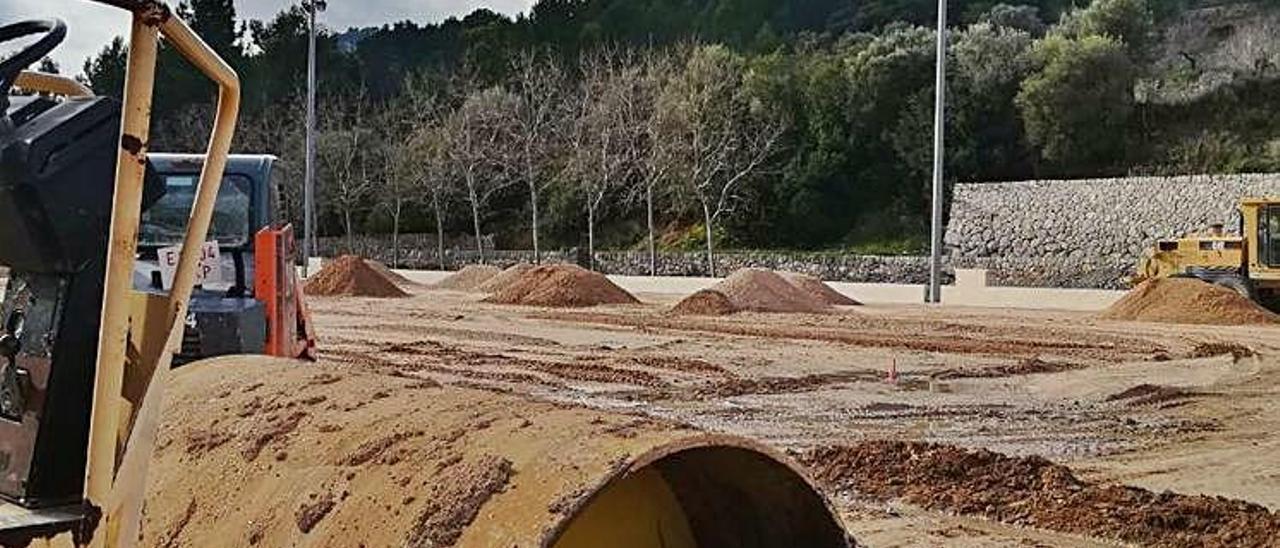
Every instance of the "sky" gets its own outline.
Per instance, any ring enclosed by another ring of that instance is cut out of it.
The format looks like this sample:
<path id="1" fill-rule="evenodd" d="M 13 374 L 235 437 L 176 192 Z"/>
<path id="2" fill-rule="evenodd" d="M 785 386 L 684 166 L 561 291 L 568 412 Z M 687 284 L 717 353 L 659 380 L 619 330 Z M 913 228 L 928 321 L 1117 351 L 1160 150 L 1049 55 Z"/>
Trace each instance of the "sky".
<path id="1" fill-rule="evenodd" d="M 63 19 L 68 25 L 68 39 L 52 54 L 64 74 L 79 74 L 85 59 L 97 52 L 115 36 L 127 34 L 129 18 L 126 12 L 85 0 L 0 0 L 0 25 L 26 19 L 56 17 Z M 344 30 L 350 27 L 375 26 L 408 19 L 423 23 L 437 22 L 452 16 L 464 15 L 478 8 L 488 8 L 501 13 L 514 14 L 527 11 L 535 0 L 328 0 L 328 11 L 321 14 L 321 24 L 333 29 Z M 243 19 L 268 19 L 296 0 L 235 0 L 238 18 Z M 28 42 L 22 41 L 0 46 L 0 56 Z M 169 0 L 170 6 L 176 6 L 178 0 Z"/>

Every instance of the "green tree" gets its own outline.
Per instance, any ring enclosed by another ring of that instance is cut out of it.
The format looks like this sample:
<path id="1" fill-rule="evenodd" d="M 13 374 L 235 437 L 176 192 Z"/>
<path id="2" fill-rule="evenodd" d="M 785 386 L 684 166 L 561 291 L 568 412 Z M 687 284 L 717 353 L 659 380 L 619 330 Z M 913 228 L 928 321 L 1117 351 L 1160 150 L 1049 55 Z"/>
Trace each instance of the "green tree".
<path id="1" fill-rule="evenodd" d="M 127 63 L 128 49 L 122 37 L 117 36 L 95 56 L 86 60 L 83 67 L 84 79 L 96 95 L 115 97 L 120 97 L 122 93 Z"/>
<path id="2" fill-rule="evenodd" d="M 851 112 L 850 158 L 858 187 L 853 197 L 868 212 L 879 211 L 883 216 L 863 219 L 854 228 L 860 237 L 884 235 L 872 233 L 886 228 L 891 234 L 905 228 L 888 221 L 894 217 L 917 217 L 928 211 L 931 138 L 930 123 L 935 63 L 935 33 L 930 29 L 895 24 L 846 60 L 846 76 L 850 90 L 852 106 Z"/>
<path id="3" fill-rule="evenodd" d="M 764 170 L 780 146 L 789 122 L 785 114 L 752 94 L 746 79 L 748 74 L 746 59 L 722 46 L 702 46 L 695 50 L 679 73 L 668 82 L 659 99 L 659 112 L 674 142 L 678 143 L 673 159 L 678 175 L 676 186 L 683 195 L 699 207 L 704 227 L 708 270 L 711 276 L 716 275 L 714 254 L 717 223 L 734 213 L 746 197 L 743 188 Z"/>
<path id="4" fill-rule="evenodd" d="M 1037 7 L 1026 5 L 1013 5 L 1001 3 L 994 6 L 986 13 L 981 16 L 980 21 L 999 27 L 1004 27 L 1021 30 L 1033 36 L 1042 36 L 1049 28 L 1041 18 Z"/>
<path id="5" fill-rule="evenodd" d="M 1105 36 L 1121 42 L 1127 46 L 1130 52 L 1140 56 L 1150 45 L 1155 35 L 1155 17 L 1148 0 L 1095 0 L 1086 8 L 1074 11 L 1065 16 L 1057 31 L 1069 37 L 1080 38 L 1091 36 Z"/>
<path id="6" fill-rule="evenodd" d="M 952 88 L 951 112 L 953 121 L 948 136 L 950 173 L 960 180 L 1003 180 L 1026 177 L 1031 174 L 1030 155 L 1024 145 L 1025 137 L 1020 116 L 1014 102 L 1023 81 L 1033 70 L 1029 54 L 1034 39 L 1028 32 L 1014 27 L 979 22 L 955 34 L 951 50 Z"/>
<path id="7" fill-rule="evenodd" d="M 186 0 L 178 5 L 178 13 L 207 44 L 233 65 L 238 64 L 243 53 L 240 42 L 242 33 L 237 27 L 236 11 L 232 0 Z"/>
<path id="8" fill-rule="evenodd" d="M 60 67 L 51 57 L 43 57 L 38 64 L 36 70 L 39 72 L 49 74 L 60 74 Z"/>
<path id="9" fill-rule="evenodd" d="M 1121 43 L 1106 36 L 1087 36 L 1076 40 L 1056 34 L 1038 42 L 1032 51 L 1033 58 L 1042 68 L 1024 81 L 1016 100 L 1030 142 L 1039 149 L 1052 174 L 1083 175 L 1114 170 L 1125 154 L 1126 131 L 1133 108 L 1134 66 Z"/>

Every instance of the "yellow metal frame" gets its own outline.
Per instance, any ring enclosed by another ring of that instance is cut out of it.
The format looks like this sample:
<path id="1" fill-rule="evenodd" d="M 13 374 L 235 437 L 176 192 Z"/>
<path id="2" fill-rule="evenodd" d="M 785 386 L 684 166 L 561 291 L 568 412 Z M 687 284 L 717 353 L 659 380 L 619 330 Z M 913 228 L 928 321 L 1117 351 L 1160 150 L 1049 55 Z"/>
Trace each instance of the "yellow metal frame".
<path id="1" fill-rule="evenodd" d="M 180 345 L 203 242 L 206 238 L 239 112 L 240 86 L 238 75 L 162 2 L 151 0 L 94 0 L 133 12 L 123 107 L 119 156 L 116 174 L 92 412 L 84 494 L 88 505 L 102 517 L 91 525 L 90 546 L 131 546 L 137 542 L 147 467 L 154 445 L 164 385 L 174 352 Z M 159 37 L 163 38 L 188 61 L 220 87 L 217 113 L 172 290 L 165 298 L 142 296 L 131 289 L 139 226 Z M 28 76 L 28 83 L 49 89 L 58 84 L 77 92 L 65 82 Z M 163 341 L 162 348 L 145 348 L 145 340 Z M 132 340 L 131 327 L 145 332 Z M 168 336 L 156 337 L 157 329 Z"/>
<path id="2" fill-rule="evenodd" d="M 1280 269 L 1269 266 L 1261 255 L 1263 246 L 1261 228 L 1262 223 L 1261 218 L 1269 207 L 1280 206 L 1280 198 L 1274 197 L 1265 198 L 1247 198 L 1241 202 L 1240 211 L 1243 219 L 1242 226 L 1242 231 L 1248 243 L 1247 260 L 1250 277 L 1259 289 L 1273 290 L 1280 289 Z"/>
<path id="3" fill-rule="evenodd" d="M 93 91 L 79 81 L 62 75 L 44 73 L 33 71 L 22 71 L 14 83 L 16 87 L 27 91 L 72 97 L 90 97 L 94 95 Z"/>
<path id="4" fill-rule="evenodd" d="M 1254 289 L 1266 293 L 1280 292 L 1280 269 L 1267 264 L 1262 254 L 1266 242 L 1262 241 L 1265 236 L 1261 230 L 1263 217 L 1269 207 L 1280 207 L 1280 197 L 1253 197 L 1240 200 L 1241 231 L 1239 235 L 1215 235 L 1193 236 L 1160 242 L 1161 244 L 1176 243 L 1176 249 L 1161 250 L 1159 244 L 1145 254 L 1138 266 L 1136 276 L 1130 280 L 1136 283 L 1149 279 L 1165 277 L 1184 272 L 1190 267 L 1227 270 L 1245 267 Z M 1210 245 L 1208 249 L 1202 248 L 1204 243 L 1222 245 Z"/>

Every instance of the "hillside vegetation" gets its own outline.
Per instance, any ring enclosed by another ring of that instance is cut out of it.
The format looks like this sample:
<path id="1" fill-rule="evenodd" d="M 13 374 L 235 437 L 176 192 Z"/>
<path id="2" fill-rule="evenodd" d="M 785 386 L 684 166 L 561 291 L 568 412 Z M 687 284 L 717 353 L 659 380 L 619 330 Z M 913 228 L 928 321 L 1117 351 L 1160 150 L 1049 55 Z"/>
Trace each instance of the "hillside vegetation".
<path id="1" fill-rule="evenodd" d="M 404 21 L 375 29 L 326 30 L 321 40 L 320 186 L 322 230 L 329 235 L 400 231 L 496 232 L 501 248 L 644 247 L 647 239 L 705 247 L 874 248 L 884 244 L 907 251 L 925 239 L 930 168 L 934 49 L 933 0 L 543 0 L 515 19 L 484 10 L 429 26 Z M 1206 3 L 1153 0 L 1097 0 L 1079 9 L 1064 0 L 1035 0 L 1020 5 L 962 0 L 953 3 L 949 43 L 948 182 L 1039 178 L 1280 170 L 1280 1 Z M 239 21 L 229 0 L 190 0 L 182 9 L 205 38 L 235 64 L 246 80 L 247 100 L 237 150 L 278 154 L 288 167 L 283 180 L 292 218 L 300 219 L 306 12 L 296 5 L 268 21 Z M 154 149 L 195 149 L 205 133 L 212 91 L 165 52 Z M 123 45 L 117 41 L 85 64 L 85 77 L 99 93 L 116 93 L 123 75 Z"/>

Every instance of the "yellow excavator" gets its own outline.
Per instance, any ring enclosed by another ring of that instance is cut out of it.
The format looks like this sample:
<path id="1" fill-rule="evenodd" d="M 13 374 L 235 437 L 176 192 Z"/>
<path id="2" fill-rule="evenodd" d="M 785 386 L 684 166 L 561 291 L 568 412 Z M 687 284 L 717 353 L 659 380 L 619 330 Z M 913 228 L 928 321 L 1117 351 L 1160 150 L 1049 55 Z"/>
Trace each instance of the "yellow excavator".
<path id="1" fill-rule="evenodd" d="M 360 458 L 321 461 L 324 451 L 386 446 L 368 437 L 387 424 L 383 417 L 345 418 L 347 430 L 317 423 L 307 412 L 292 412 L 273 427 L 305 431 L 315 442 L 304 455 L 283 455 L 266 464 L 238 457 L 230 443 L 210 444 L 197 456 L 156 442 L 166 415 L 191 418 L 223 434 L 256 418 L 225 403 L 276 382 L 283 397 L 343 379 L 319 364 L 276 358 L 224 357 L 171 370 L 174 354 L 182 348 L 192 298 L 238 115 L 240 84 L 237 74 L 163 3 L 156 0 L 92 0 L 133 14 L 123 101 L 96 96 L 73 79 L 27 71 L 62 41 L 68 29 L 57 20 L 23 22 L 0 27 L 0 43 L 27 38 L 35 42 L 0 63 L 0 266 L 9 268 L 0 321 L 0 546 L 265 545 L 347 546 L 361 544 L 363 530 L 403 532 L 394 545 L 591 547 L 776 546 L 843 547 L 853 544 L 826 499 L 788 458 L 753 442 L 629 416 L 436 383 L 332 368 L 350 378 L 340 394 L 384 403 L 376 408 L 407 424 L 387 438 L 438 463 L 410 469 L 423 493 L 400 503 L 421 506 L 418 519 L 385 506 L 379 490 L 391 485 L 384 468 L 359 466 Z M 163 288 L 134 289 L 142 215 L 167 192 L 147 152 L 158 46 L 161 38 L 219 87 L 216 113 L 172 281 Z M 309 500 L 307 489 L 338 484 L 361 496 Z M 378 388 L 394 381 L 414 389 L 411 395 L 386 395 Z M 146 533 L 176 522 L 163 540 Z M 426 450 L 447 441 L 455 453 Z M 289 506 L 310 500 L 295 517 Z M 190 479 L 218 478 L 194 488 Z"/>
<path id="2" fill-rule="evenodd" d="M 1264 305 L 1274 306 L 1280 293 L 1280 198 L 1245 198 L 1239 205 L 1241 235 L 1228 234 L 1221 225 L 1212 226 L 1206 233 L 1175 239 L 1161 240 L 1145 253 L 1138 263 L 1132 282 L 1136 284 L 1153 279 L 1175 277 L 1194 278 L 1231 289 Z"/>

